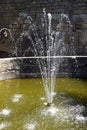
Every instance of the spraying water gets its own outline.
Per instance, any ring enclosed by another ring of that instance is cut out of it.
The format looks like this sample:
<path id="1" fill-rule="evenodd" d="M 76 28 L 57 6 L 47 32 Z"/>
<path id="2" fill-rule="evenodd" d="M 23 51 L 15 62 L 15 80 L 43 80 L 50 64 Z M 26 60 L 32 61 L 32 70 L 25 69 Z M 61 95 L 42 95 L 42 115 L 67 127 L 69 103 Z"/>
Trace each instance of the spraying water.
<path id="1" fill-rule="evenodd" d="M 62 63 L 64 59 L 63 58 L 59 58 L 57 59 L 54 57 L 61 56 L 66 56 L 71 55 L 69 56 L 75 55 L 75 49 L 73 45 L 74 39 L 72 35 L 72 26 L 70 21 L 67 15 L 63 14 L 62 13 L 57 26 L 56 25 L 56 30 L 53 30 L 52 27 L 52 17 L 51 13 L 46 13 L 45 9 L 43 9 L 43 15 L 41 19 L 41 27 L 38 31 L 38 27 L 35 24 L 32 18 L 25 13 L 20 13 L 19 16 L 13 25 L 11 25 L 11 32 L 9 30 L 5 29 L 6 30 L 9 31 L 12 41 L 13 44 L 12 44 L 13 55 L 15 55 L 17 57 L 21 55 L 22 56 L 26 56 L 26 52 L 29 52 L 29 50 L 32 50 L 34 57 L 38 57 L 37 60 L 40 70 L 44 88 L 46 97 L 47 104 L 49 107 L 51 103 L 52 105 L 54 95 L 54 91 L 56 82 L 57 71 L 58 72 L 60 64 Z M 23 41 L 27 36 L 28 42 L 31 43 L 27 45 L 27 49 L 26 46 L 24 51 L 23 49 Z M 15 31 L 18 27 L 18 25 L 22 25 L 20 33 L 15 33 Z M 7 36 L 5 30 L 5 33 L 4 35 Z M 68 41 L 69 44 L 65 43 Z M 0 32 L 1 33 L 2 29 Z M 12 32 L 12 34 L 10 33 Z M 30 46 L 31 44 L 31 48 Z M 14 44 L 14 47 L 13 45 Z"/>
<path id="2" fill-rule="evenodd" d="M 43 15 L 41 25 L 41 29 L 42 34 L 40 38 L 39 35 L 36 29 L 35 25 L 31 25 L 34 27 L 32 29 L 34 37 L 32 38 L 28 33 L 28 37 L 32 44 L 33 44 L 35 56 L 43 57 L 45 58 L 39 58 L 38 61 L 39 66 L 42 78 L 44 88 L 47 102 L 47 106 L 48 105 L 52 104 L 53 100 L 55 86 L 56 82 L 56 78 L 58 70 L 60 65 L 63 61 L 64 59 L 62 58 L 61 60 L 60 58 L 58 59 L 52 57 L 67 55 L 75 55 L 75 49 L 73 47 L 73 42 L 70 45 L 66 44 L 65 43 L 65 38 L 67 31 L 69 35 L 72 35 L 71 32 L 71 28 L 72 26 L 70 21 L 67 15 L 63 14 L 61 14 L 61 17 L 59 23 L 56 28 L 57 28 L 56 31 L 52 30 L 52 15 L 49 13 L 47 14 L 44 8 L 43 10 Z M 70 36 L 69 39 L 70 41 L 74 41 L 73 40 L 73 37 Z M 65 27 L 66 25 L 66 28 L 63 27 Z M 65 23 L 65 26 L 64 25 Z"/>

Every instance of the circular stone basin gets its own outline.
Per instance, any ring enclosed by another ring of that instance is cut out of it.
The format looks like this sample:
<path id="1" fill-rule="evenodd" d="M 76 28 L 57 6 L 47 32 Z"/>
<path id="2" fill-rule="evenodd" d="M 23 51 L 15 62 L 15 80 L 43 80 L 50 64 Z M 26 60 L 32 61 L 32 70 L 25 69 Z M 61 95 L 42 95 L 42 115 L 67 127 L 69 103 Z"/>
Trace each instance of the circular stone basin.
<path id="1" fill-rule="evenodd" d="M 39 78 L 34 78 L 30 79 L 19 79 L 5 80 L 0 82 L 0 130 L 86 130 L 87 128 L 87 82 L 85 81 L 75 79 L 67 78 L 58 78 L 56 82 L 56 86 L 54 94 L 54 99 L 53 104 L 49 107 L 48 107 L 44 105 L 46 101 L 44 94 L 44 89 L 42 86 L 42 80 Z"/>

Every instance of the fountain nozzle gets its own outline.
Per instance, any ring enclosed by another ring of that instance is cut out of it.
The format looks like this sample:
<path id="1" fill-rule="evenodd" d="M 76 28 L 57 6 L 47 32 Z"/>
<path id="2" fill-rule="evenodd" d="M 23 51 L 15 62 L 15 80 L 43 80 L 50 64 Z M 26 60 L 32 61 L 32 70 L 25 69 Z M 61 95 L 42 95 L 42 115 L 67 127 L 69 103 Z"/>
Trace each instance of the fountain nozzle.
<path id="1" fill-rule="evenodd" d="M 53 106 L 53 104 L 49 102 L 45 102 L 45 104 L 44 102 L 45 106 L 50 107 L 52 104 Z"/>
<path id="2" fill-rule="evenodd" d="M 48 102 L 47 105 L 47 107 L 49 107 L 53 104 Z"/>

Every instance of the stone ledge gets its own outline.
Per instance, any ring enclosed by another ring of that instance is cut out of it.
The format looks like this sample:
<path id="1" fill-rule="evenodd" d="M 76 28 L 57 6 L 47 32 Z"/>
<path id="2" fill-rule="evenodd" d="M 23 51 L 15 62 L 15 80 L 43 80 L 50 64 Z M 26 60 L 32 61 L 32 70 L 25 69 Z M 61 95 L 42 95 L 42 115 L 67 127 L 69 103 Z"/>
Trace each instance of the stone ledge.
<path id="1" fill-rule="evenodd" d="M 10 79 L 15 78 L 17 78 L 19 74 L 19 67 L 18 67 L 16 62 L 13 60 L 9 59 L 5 58 L 7 59 L 0 59 L 0 80 Z"/>
<path id="2" fill-rule="evenodd" d="M 40 70 L 39 72 L 39 67 L 36 71 L 37 65 L 32 63 L 36 62 L 34 60 L 31 64 L 29 58 L 28 60 L 26 59 L 23 61 L 22 62 L 15 58 L 16 59 L 12 58 L 6 58 L 4 59 L 0 59 L 0 80 L 10 79 L 15 78 L 32 78 L 41 77 Z M 74 60 L 73 62 L 73 59 L 68 62 L 66 62 L 62 63 L 57 74 L 57 77 L 67 77 L 82 78 L 87 78 L 87 62 L 86 58 L 78 59 L 77 57 L 78 64 L 76 69 L 76 64 Z M 27 64 L 27 65 L 25 64 L 26 62 Z M 24 69 L 23 67 L 24 65 Z"/>

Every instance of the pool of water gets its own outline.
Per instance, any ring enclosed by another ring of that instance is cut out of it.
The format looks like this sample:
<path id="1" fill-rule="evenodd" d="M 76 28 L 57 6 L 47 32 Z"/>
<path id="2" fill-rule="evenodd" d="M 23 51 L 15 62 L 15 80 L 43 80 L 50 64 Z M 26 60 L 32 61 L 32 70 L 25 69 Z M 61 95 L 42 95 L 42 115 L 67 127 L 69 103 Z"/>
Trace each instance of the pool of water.
<path id="1" fill-rule="evenodd" d="M 44 105 L 46 101 L 43 87 L 42 86 L 42 82 L 40 78 L 34 78 L 30 79 L 19 79 L 5 80 L 0 82 L 0 130 L 87 130 L 87 82 L 82 80 L 70 78 L 58 78 L 56 82 L 56 86 L 54 94 L 54 101 L 51 107 L 48 107 Z"/>

